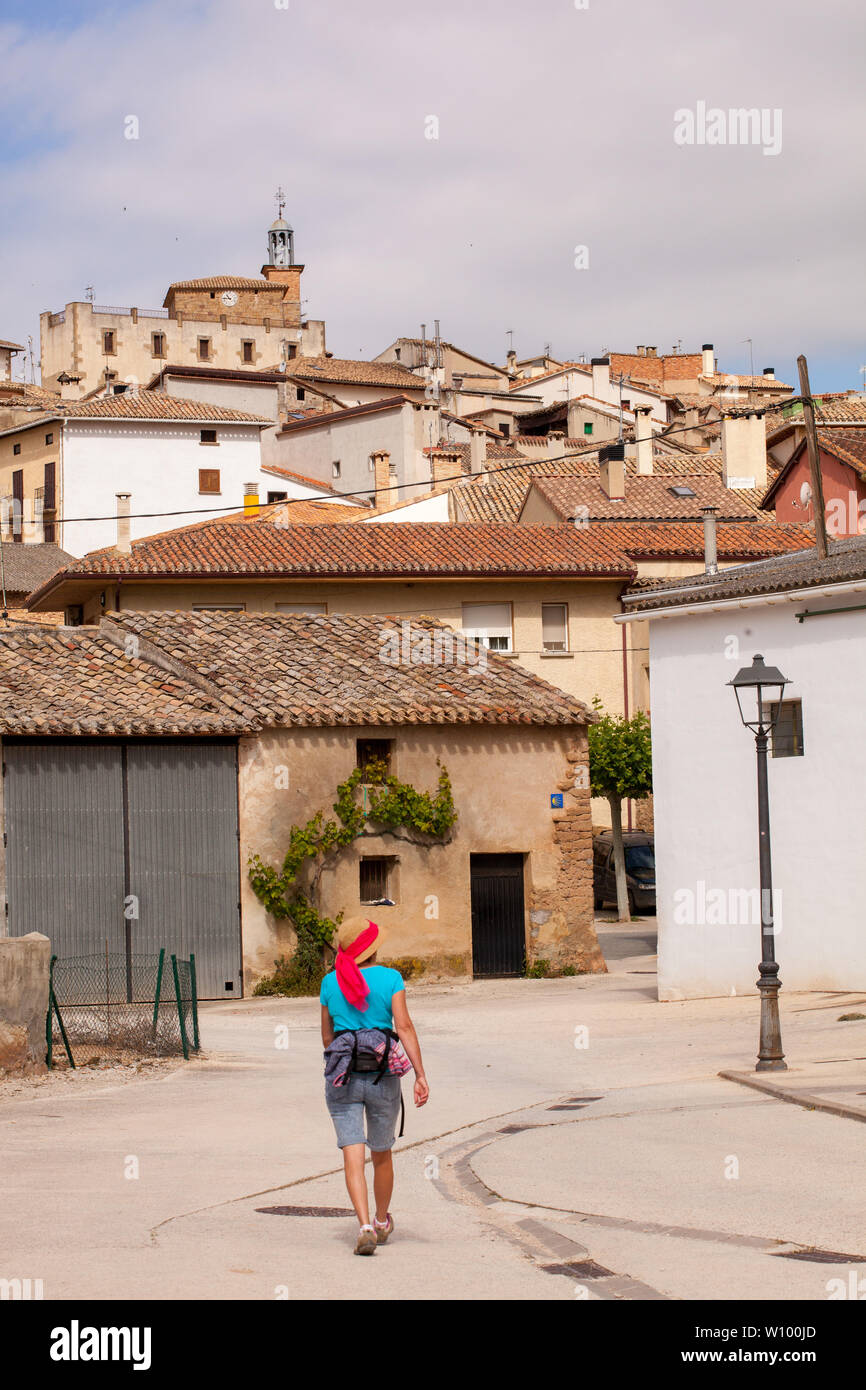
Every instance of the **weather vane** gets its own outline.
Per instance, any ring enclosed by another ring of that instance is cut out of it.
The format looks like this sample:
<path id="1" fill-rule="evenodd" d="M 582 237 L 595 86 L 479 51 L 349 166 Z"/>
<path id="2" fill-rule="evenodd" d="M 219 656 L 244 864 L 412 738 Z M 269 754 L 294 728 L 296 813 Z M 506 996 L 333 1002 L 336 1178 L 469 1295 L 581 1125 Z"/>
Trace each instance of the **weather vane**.
<path id="1" fill-rule="evenodd" d="M 282 218 L 283 211 L 285 206 L 286 196 L 281 186 L 278 186 L 275 196 L 278 212 L 278 218 Z"/>

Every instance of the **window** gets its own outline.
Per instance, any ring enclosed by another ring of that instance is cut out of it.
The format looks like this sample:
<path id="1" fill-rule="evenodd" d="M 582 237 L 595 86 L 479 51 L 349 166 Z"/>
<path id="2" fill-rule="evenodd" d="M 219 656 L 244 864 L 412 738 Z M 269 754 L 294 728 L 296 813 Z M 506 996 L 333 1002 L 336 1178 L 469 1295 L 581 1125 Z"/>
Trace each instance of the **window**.
<path id="1" fill-rule="evenodd" d="M 375 472 L 375 464 L 373 455 L 370 455 L 368 459 L 368 472 Z"/>
<path id="2" fill-rule="evenodd" d="M 544 650 L 554 652 L 564 652 L 568 650 L 568 613 L 567 604 L 553 603 L 555 604 L 542 604 L 542 637 Z"/>
<path id="3" fill-rule="evenodd" d="M 287 357 L 289 360 L 294 359 L 297 355 L 297 345 L 291 344 L 287 346 Z"/>
<path id="4" fill-rule="evenodd" d="M 115 332 L 112 330 L 104 330 L 102 335 L 103 339 L 103 352 L 107 355 L 114 355 L 116 352 L 116 347 Z"/>
<path id="5" fill-rule="evenodd" d="M 21 451 L 21 444 L 16 442 L 13 446 L 13 455 L 20 455 Z"/>
<path id="6" fill-rule="evenodd" d="M 81 626 L 84 622 L 83 605 L 72 605 L 65 610 L 64 626 Z"/>
<path id="7" fill-rule="evenodd" d="M 51 445 L 54 439 L 53 432 L 50 432 L 45 434 L 45 445 Z"/>
<path id="8" fill-rule="evenodd" d="M 335 478 L 341 478 L 341 462 L 338 460 L 332 463 L 332 476 Z"/>
<path id="9" fill-rule="evenodd" d="M 396 861 L 394 857 L 365 857 L 360 860 L 359 871 L 359 897 L 362 904 L 372 905 L 386 902 L 391 904 L 394 900 L 393 878 Z"/>
<path id="10" fill-rule="evenodd" d="M 687 485 L 673 485 L 667 489 L 675 498 L 683 499 L 697 496 L 695 491 Z"/>
<path id="11" fill-rule="evenodd" d="M 252 364 L 255 359 L 255 344 L 254 340 L 243 340 L 241 345 L 242 349 L 242 362 Z"/>
<path id="12" fill-rule="evenodd" d="M 593 426 L 591 422 L 585 422 L 583 428 L 583 432 L 585 436 L 591 436 L 593 433 Z"/>
<path id="13" fill-rule="evenodd" d="M 125 383 L 120 385 L 114 385 L 112 389 L 112 394 L 117 395 L 123 394 L 127 392 L 128 387 Z"/>
<path id="14" fill-rule="evenodd" d="M 491 650 L 500 651 L 512 651 L 512 616 L 510 604 L 486 604 L 464 603 L 462 607 L 462 629 L 465 634 L 478 640 Z"/>
<path id="15" fill-rule="evenodd" d="M 201 362 L 210 360 L 211 339 L 207 338 L 198 338 L 198 358 Z"/>
<path id="16" fill-rule="evenodd" d="M 390 772 L 393 746 L 393 740 L 381 739 L 357 739 L 356 744 L 356 765 L 365 773 L 371 766 L 384 763 L 387 771 Z"/>
<path id="17" fill-rule="evenodd" d="M 499 427 L 502 435 L 506 437 L 510 437 L 511 431 L 511 427 L 510 422 L 502 422 Z"/>
<path id="18" fill-rule="evenodd" d="M 298 402 L 305 400 L 305 389 L 299 386 L 296 390 L 296 398 Z"/>
<path id="19" fill-rule="evenodd" d="M 299 602 L 297 603 L 276 603 L 275 608 L 277 612 L 300 615 L 310 615 L 327 614 L 327 604 L 323 602 Z"/>
<path id="20" fill-rule="evenodd" d="M 220 487 L 220 471 L 215 469 L 199 469 L 199 494 L 219 494 L 221 490 Z"/>
<path id="21" fill-rule="evenodd" d="M 56 467 L 54 462 L 49 462 L 44 465 L 43 481 L 43 506 L 45 511 L 52 511 L 56 509 L 55 481 L 56 477 Z"/>
<path id="22" fill-rule="evenodd" d="M 238 603 L 236 604 L 200 604 L 192 606 L 192 611 L 198 612 L 203 611 L 230 612 L 245 611 L 245 603 Z"/>
<path id="23" fill-rule="evenodd" d="M 799 699 L 771 705 L 771 711 L 774 718 L 778 717 L 772 736 L 771 754 L 774 758 L 781 757 L 802 756 L 804 752 L 802 720 L 802 703 Z"/>
<path id="24" fill-rule="evenodd" d="M 218 445 L 217 431 L 214 429 L 207 429 L 203 428 L 200 432 L 200 443 L 203 445 Z"/>
<path id="25" fill-rule="evenodd" d="M 269 504 L 287 500 L 288 494 L 284 491 L 267 491 L 267 501 Z"/>
<path id="26" fill-rule="evenodd" d="M 156 358 L 164 358 L 166 354 L 166 341 L 165 334 L 157 332 L 152 334 L 152 356 Z"/>
<path id="27" fill-rule="evenodd" d="M 396 347 L 395 350 L 395 358 L 399 363 L 401 356 L 401 347 Z"/>

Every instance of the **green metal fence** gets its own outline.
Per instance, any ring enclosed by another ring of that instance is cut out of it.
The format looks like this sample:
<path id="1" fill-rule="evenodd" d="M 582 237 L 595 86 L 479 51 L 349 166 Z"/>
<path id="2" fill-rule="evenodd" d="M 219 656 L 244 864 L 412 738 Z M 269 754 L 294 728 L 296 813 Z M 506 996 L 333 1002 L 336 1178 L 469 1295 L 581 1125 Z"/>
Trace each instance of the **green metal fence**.
<path id="1" fill-rule="evenodd" d="M 200 1047 L 197 1008 L 195 958 L 181 959 L 163 949 L 156 956 L 106 951 L 90 955 L 52 958 L 49 1006 L 46 1022 L 47 1064 L 51 1067 L 54 1053 L 62 1044 L 70 1063 L 105 1056 L 159 1057 L 182 1054 L 186 1058 Z"/>

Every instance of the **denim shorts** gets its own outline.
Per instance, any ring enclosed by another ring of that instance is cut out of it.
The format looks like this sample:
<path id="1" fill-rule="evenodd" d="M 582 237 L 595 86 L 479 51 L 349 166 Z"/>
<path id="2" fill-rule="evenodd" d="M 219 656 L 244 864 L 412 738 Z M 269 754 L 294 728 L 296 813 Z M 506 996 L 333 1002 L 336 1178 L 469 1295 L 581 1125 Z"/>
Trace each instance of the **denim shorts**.
<path id="1" fill-rule="evenodd" d="M 350 1073 L 346 1086 L 336 1086 L 330 1081 L 325 1082 L 325 1097 L 328 1110 L 334 1123 L 339 1149 L 354 1144 L 367 1144 L 371 1151 L 389 1150 L 394 1144 L 398 1117 L 400 1112 L 401 1079 L 399 1075 L 383 1075 L 376 1085 L 376 1073 Z"/>

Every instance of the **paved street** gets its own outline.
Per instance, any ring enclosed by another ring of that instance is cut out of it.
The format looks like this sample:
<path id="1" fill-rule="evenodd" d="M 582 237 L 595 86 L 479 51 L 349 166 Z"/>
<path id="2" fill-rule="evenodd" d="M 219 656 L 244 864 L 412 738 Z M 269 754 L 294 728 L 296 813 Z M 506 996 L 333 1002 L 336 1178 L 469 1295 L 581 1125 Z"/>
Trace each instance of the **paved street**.
<path id="1" fill-rule="evenodd" d="M 599 923 L 611 972 L 605 977 L 485 982 L 409 990 L 433 1093 L 426 1110 L 407 1107 L 406 1134 L 397 1147 L 396 1235 L 371 1261 L 352 1258 L 353 1217 L 286 1214 L 285 1208 L 348 1208 L 322 1091 L 317 1003 L 303 1000 L 253 1000 L 202 1008 L 204 1059 L 119 1080 L 109 1072 L 68 1074 L 0 1087 L 6 1201 L 0 1219 L 1 1277 L 42 1278 L 46 1298 L 246 1299 L 372 1297 L 462 1299 L 827 1299 L 827 1282 L 864 1266 L 791 1257 L 821 1249 L 866 1259 L 866 1227 L 862 1207 L 863 1124 L 765 1095 L 718 1076 L 719 1070 L 750 1071 L 757 1037 L 757 1002 L 747 997 L 661 1005 L 654 999 L 653 921 L 624 927 Z M 821 1062 L 866 1056 L 866 1022 L 837 1023 L 857 1002 L 854 996 L 783 995 L 782 1024 L 791 1077 L 818 1075 Z M 277 1047 L 282 1025 L 288 1026 L 288 1048 Z M 131 1158 L 138 1159 L 139 1177 L 127 1178 Z"/>

